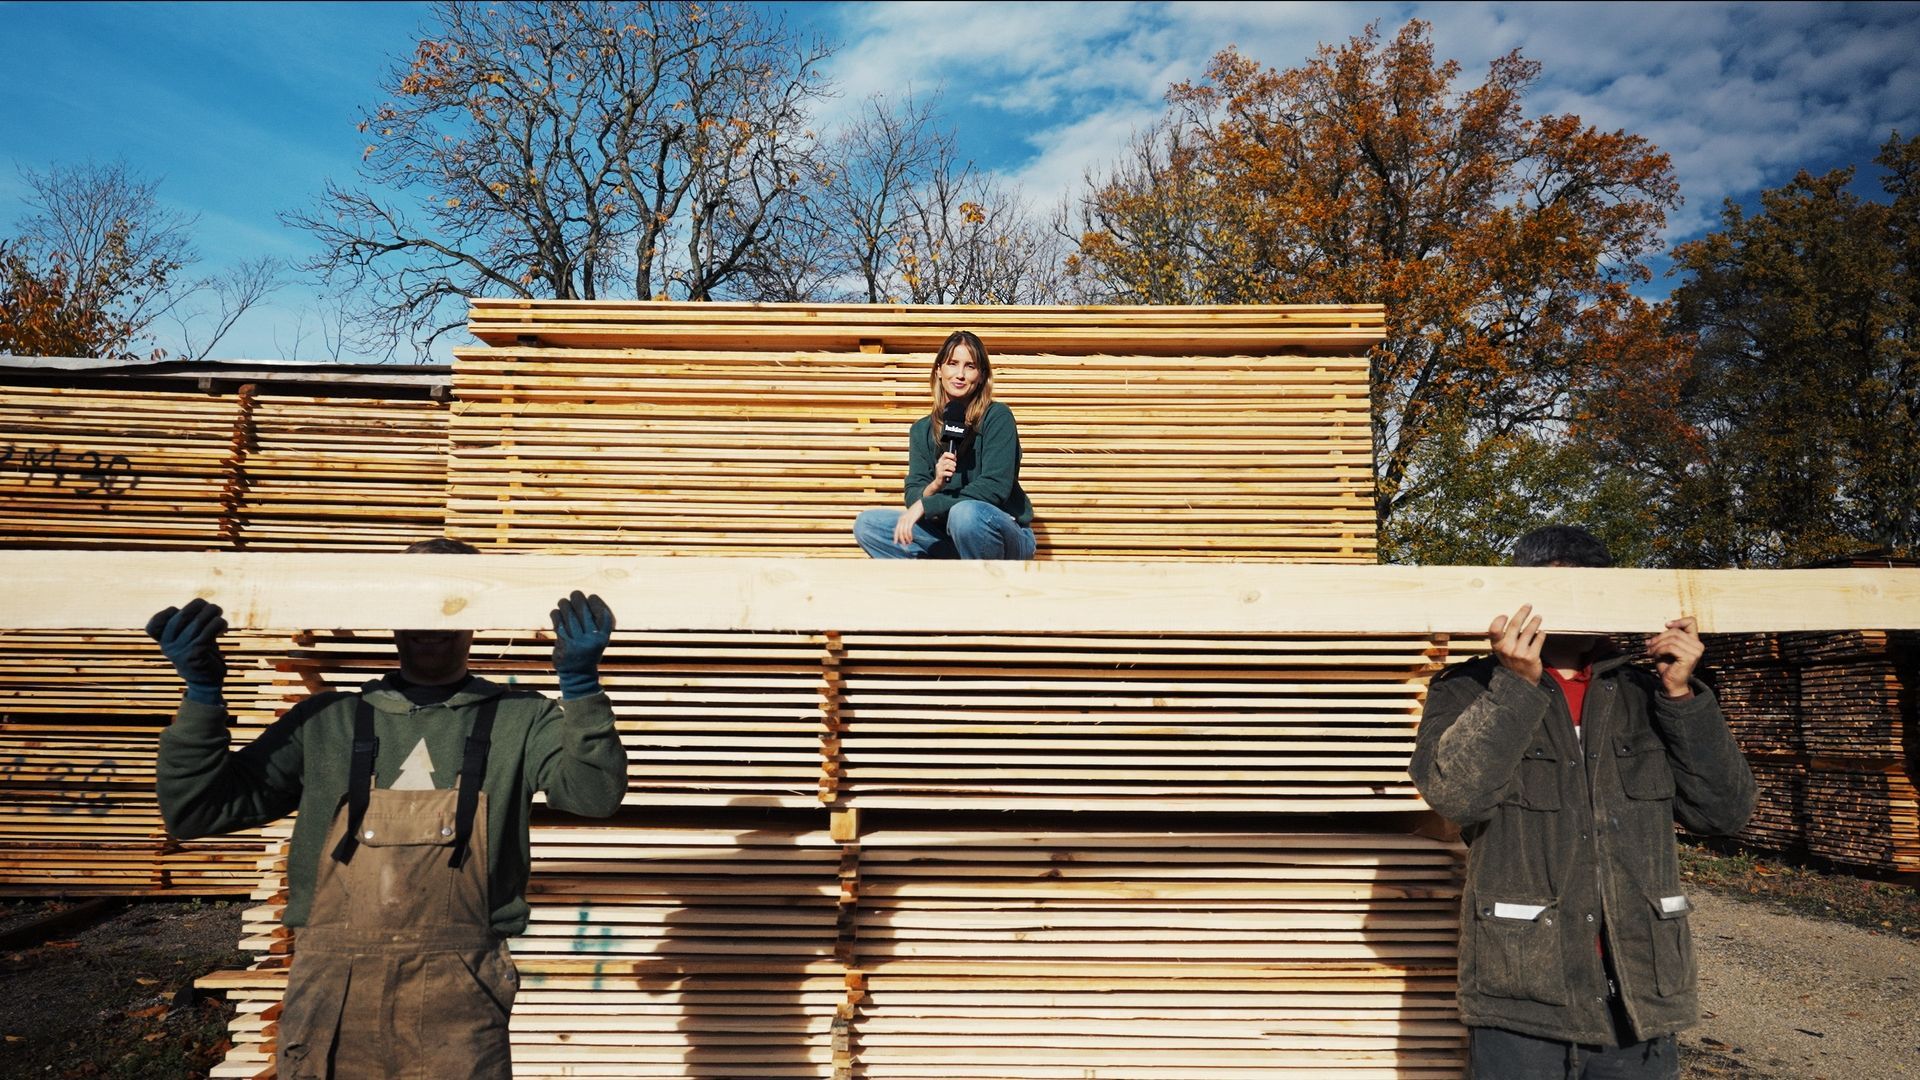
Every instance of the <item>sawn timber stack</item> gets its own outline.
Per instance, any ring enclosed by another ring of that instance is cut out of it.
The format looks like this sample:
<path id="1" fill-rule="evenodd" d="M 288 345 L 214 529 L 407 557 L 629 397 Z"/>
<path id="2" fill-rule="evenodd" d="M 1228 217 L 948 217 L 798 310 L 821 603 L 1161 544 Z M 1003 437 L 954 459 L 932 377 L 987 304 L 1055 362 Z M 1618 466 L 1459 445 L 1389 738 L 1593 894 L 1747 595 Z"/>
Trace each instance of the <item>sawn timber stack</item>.
<path id="1" fill-rule="evenodd" d="M 1053 308 L 474 300 L 470 327 L 487 347 L 456 350 L 450 529 L 467 541 L 546 551 L 861 557 L 849 530 L 862 508 L 902 506 L 910 425 L 931 408 L 929 376 L 934 352 L 953 329 L 978 332 L 993 361 L 993 394 L 1017 415 L 1023 455 L 1019 478 L 1034 502 L 1041 559 L 1209 559 L 1372 562 L 1375 548 L 1367 350 L 1385 333 L 1377 305 Z"/>

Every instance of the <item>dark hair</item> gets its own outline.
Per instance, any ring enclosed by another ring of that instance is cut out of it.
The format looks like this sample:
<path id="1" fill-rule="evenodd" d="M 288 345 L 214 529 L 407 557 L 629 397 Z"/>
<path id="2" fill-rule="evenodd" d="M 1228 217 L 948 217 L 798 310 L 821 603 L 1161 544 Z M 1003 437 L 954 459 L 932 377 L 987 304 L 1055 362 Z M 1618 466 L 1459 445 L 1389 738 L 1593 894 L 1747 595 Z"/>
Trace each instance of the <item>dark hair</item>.
<path id="1" fill-rule="evenodd" d="M 478 554 L 479 550 L 473 546 L 462 541 L 442 537 L 418 541 L 406 547 L 403 553 L 460 554 Z"/>
<path id="2" fill-rule="evenodd" d="M 947 337 L 935 355 L 930 371 L 932 399 L 930 434 L 936 447 L 941 441 L 941 421 L 949 399 L 938 371 L 958 346 L 964 345 L 969 349 L 980 371 L 981 378 L 968 400 L 966 423 L 970 432 L 977 431 L 981 420 L 992 401 L 992 366 L 986 349 L 979 337 L 970 331 L 956 330 Z"/>
<path id="3" fill-rule="evenodd" d="M 1603 568 L 1613 566 L 1613 560 L 1603 542 L 1583 528 L 1564 525 L 1551 525 L 1534 530 L 1520 537 L 1513 545 L 1511 563 L 1517 567 L 1557 566 Z"/>

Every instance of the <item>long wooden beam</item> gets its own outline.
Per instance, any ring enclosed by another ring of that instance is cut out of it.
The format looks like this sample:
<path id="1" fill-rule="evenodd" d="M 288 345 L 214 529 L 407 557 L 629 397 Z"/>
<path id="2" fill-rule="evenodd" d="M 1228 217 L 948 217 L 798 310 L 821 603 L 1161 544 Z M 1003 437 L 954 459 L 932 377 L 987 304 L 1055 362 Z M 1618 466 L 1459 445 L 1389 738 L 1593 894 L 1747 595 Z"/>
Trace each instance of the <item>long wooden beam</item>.
<path id="1" fill-rule="evenodd" d="M 1552 631 L 1651 631 L 1681 614 L 1697 616 L 1702 632 L 1920 628 L 1920 569 L 1765 571 L 1685 571 L 1297 565 L 1238 563 L 927 563 L 833 559 L 181 552 L 105 552 L 0 550 L 0 629 L 135 628 L 157 610 L 201 596 L 224 606 L 230 625 L 247 628 L 372 630 L 399 628 L 524 629 L 543 627 L 555 598 L 575 588 L 603 595 L 629 630 L 1030 632 L 1385 633 L 1484 632 L 1492 618 L 1531 602 Z"/>

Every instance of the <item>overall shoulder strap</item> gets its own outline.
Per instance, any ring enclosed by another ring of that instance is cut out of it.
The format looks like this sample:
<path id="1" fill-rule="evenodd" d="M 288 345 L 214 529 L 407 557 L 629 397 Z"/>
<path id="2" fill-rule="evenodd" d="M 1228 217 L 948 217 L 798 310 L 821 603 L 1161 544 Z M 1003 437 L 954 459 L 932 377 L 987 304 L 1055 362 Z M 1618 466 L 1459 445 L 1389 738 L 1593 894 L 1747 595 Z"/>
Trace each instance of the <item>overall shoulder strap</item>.
<path id="1" fill-rule="evenodd" d="M 464 864 L 469 850 L 469 842 L 477 809 L 478 796 L 484 779 L 490 748 L 491 733 L 498 707 L 499 697 L 495 696 L 481 702 L 472 732 L 467 738 L 459 775 L 454 842 L 448 865 L 456 870 Z"/>
<path id="2" fill-rule="evenodd" d="M 357 699 L 354 722 L 352 752 L 349 769 L 347 801 L 347 819 L 344 833 L 331 856 L 342 863 L 350 861 L 359 844 L 359 834 L 369 802 L 379 742 L 374 736 L 374 709 L 362 694 Z"/>

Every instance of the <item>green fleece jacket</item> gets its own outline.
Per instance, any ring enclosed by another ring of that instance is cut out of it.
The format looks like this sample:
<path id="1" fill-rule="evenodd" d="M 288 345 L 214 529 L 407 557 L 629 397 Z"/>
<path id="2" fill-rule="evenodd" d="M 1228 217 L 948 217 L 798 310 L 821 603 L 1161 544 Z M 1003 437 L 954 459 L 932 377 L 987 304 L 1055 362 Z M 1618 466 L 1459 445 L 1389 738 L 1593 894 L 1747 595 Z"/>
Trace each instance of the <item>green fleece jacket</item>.
<path id="1" fill-rule="evenodd" d="M 942 520 L 955 503 L 963 499 L 980 500 L 1001 509 L 1025 527 L 1033 522 L 1033 509 L 1018 480 L 1021 453 L 1013 411 L 997 401 L 989 405 L 977 431 L 960 446 L 957 471 L 940 492 L 922 498 L 925 486 L 933 480 L 935 465 L 945 448 L 931 441 L 932 416 L 922 416 L 911 428 L 908 476 L 904 488 L 904 505 L 910 507 L 917 502 L 924 502 L 924 517 L 930 521 Z"/>
<path id="2" fill-rule="evenodd" d="M 284 922 L 293 928 L 305 925 L 327 831 L 347 792 L 356 701 L 362 694 L 375 709 L 375 788 L 390 789 L 405 770 L 412 773 L 405 786 L 417 786 L 429 769 L 433 788 L 454 789 L 464 746 L 484 699 L 499 698 L 485 780 L 492 927 L 503 936 L 525 930 L 529 908 L 524 896 L 530 865 L 529 818 L 534 792 L 545 791 L 550 807 L 585 816 L 606 817 L 619 809 L 626 787 L 626 758 L 605 693 L 557 703 L 536 692 L 511 689 L 474 677 L 442 705 L 414 706 L 387 678 L 372 680 L 357 693 L 327 692 L 301 701 L 250 744 L 233 751 L 224 708 L 186 701 L 160 739 L 157 765 L 159 806 L 172 836 L 190 839 L 266 824 L 298 809 L 288 862 L 289 893 Z M 429 762 L 415 757 L 423 743 Z"/>

